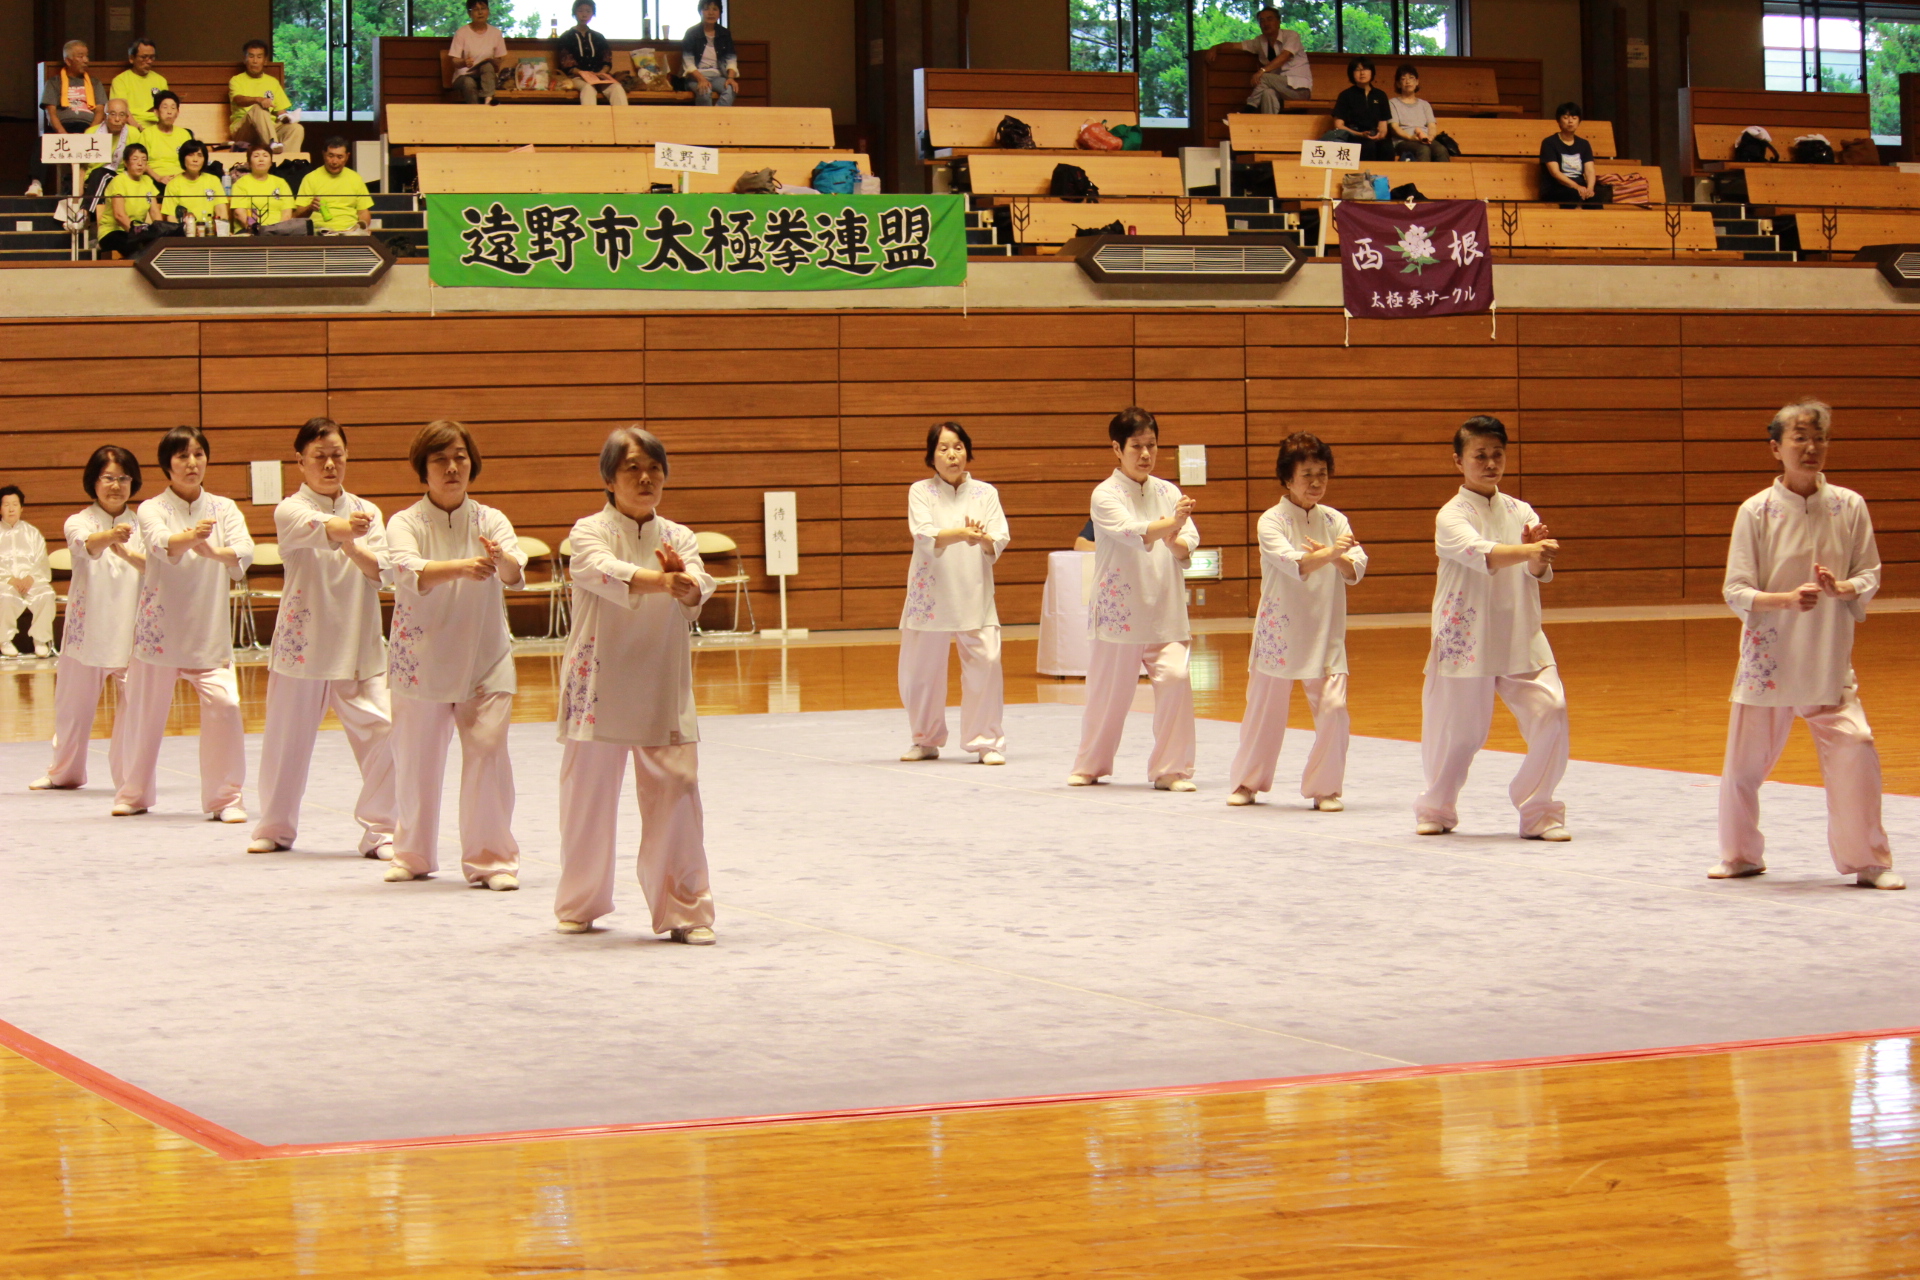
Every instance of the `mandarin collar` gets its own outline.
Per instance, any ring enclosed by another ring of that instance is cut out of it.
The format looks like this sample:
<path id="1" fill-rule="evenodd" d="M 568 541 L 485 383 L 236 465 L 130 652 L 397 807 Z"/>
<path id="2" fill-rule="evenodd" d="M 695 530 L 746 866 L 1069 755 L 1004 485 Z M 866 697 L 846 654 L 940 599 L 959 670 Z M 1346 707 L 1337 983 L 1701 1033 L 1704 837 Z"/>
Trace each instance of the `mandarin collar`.
<path id="1" fill-rule="evenodd" d="M 1803 497 L 1792 490 L 1785 484 L 1784 477 L 1776 477 L 1773 486 L 1775 499 L 1795 512 L 1805 512 L 1811 509 L 1816 501 L 1823 499 L 1828 486 L 1824 478 L 1824 473 L 1818 473 L 1816 477 L 1816 486 L 1814 494 Z"/>
<path id="2" fill-rule="evenodd" d="M 1137 492 L 1139 496 L 1144 497 L 1149 493 L 1153 481 L 1156 477 L 1150 474 L 1146 480 L 1136 483 L 1121 469 L 1115 468 L 1111 477 L 1128 488 L 1130 492 Z"/>
<path id="3" fill-rule="evenodd" d="M 951 497 L 959 497 L 971 481 L 970 472 L 965 472 L 957 485 L 950 485 L 936 473 L 931 477 L 940 491 Z"/>
<path id="4" fill-rule="evenodd" d="M 304 497 L 313 504 L 328 510 L 332 514 L 339 515 L 352 499 L 352 495 L 343 488 L 338 498 L 329 498 L 315 490 L 303 481 L 297 495 Z"/>

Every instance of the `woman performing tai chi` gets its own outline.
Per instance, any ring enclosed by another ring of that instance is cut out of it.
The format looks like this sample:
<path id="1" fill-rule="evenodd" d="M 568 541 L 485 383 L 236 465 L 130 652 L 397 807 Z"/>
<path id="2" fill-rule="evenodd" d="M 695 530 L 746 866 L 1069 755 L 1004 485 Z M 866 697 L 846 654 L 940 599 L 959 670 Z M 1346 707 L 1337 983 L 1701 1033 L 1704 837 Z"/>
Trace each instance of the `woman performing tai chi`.
<path id="1" fill-rule="evenodd" d="M 378 506 L 345 490 L 348 450 L 345 431 L 329 418 L 315 417 L 297 431 L 293 445 L 304 482 L 298 492 L 277 505 L 274 516 L 286 576 L 271 650 L 259 783 L 261 814 L 247 851 L 265 853 L 291 848 L 297 835 L 299 815 L 319 726 L 329 706 L 336 714 L 363 778 L 353 815 L 363 830 L 358 849 L 368 859 L 390 854 L 395 804 L 385 652 L 379 591 L 384 522 Z"/>
<path id="2" fill-rule="evenodd" d="M 389 655 L 396 820 L 391 863 L 383 878 L 397 883 L 431 875 L 436 869 L 442 787 L 451 737 L 458 730 L 462 752 L 459 822 L 464 876 L 471 886 L 503 891 L 518 889 L 519 848 L 511 832 L 515 793 L 507 742 L 516 677 L 502 589 L 524 587 L 525 556 L 505 515 L 470 498 L 467 486 L 481 473 L 482 459 L 467 427 L 444 419 L 424 426 L 410 445 L 409 461 L 429 492 L 390 521 L 381 560 L 383 578 L 395 591 Z"/>
<path id="3" fill-rule="evenodd" d="M 993 566 L 1011 540 L 995 487 L 971 478 L 966 469 L 973 455 L 970 438 L 960 423 L 948 421 L 928 429 L 926 461 L 936 476 L 916 482 L 908 491 L 909 525 L 914 544 L 907 594 L 900 624 L 899 683 L 901 698 L 908 714 L 913 743 L 900 759 L 914 761 L 937 759 L 947 738 L 946 707 L 949 644 L 957 644 L 962 664 L 962 748 L 987 765 L 1004 764 L 1004 698 L 1000 630 L 994 596 Z"/>
<path id="4" fill-rule="evenodd" d="M 201 811 L 222 822 L 240 824 L 248 819 L 241 802 L 245 776 L 244 729 L 232 659 L 230 596 L 232 583 L 244 581 L 255 547 L 235 502 L 204 491 L 203 483 L 211 458 L 205 435 L 194 425 L 168 430 L 159 443 L 158 462 L 169 488 L 138 507 L 138 540 L 145 554 L 143 582 L 137 606 L 124 713 L 128 718 L 125 774 L 117 792 L 113 816 L 145 814 L 157 796 L 158 756 L 177 679 L 190 683 L 200 700 Z"/>
<path id="5" fill-rule="evenodd" d="M 1333 450 L 1312 433 L 1295 433 L 1281 443 L 1275 468 L 1286 495 L 1257 522 L 1263 575 L 1261 600 L 1251 649 L 1247 704 L 1232 773 L 1234 788 L 1227 804 L 1248 805 L 1271 787 L 1286 728 L 1292 682 L 1301 681 L 1314 720 L 1315 738 L 1302 775 L 1301 794 L 1319 811 L 1339 811 L 1349 739 L 1346 650 L 1346 587 L 1362 578 L 1368 558 L 1355 539 L 1345 515 L 1322 502 L 1334 470 Z"/>
<path id="6" fill-rule="evenodd" d="M 140 468 L 132 452 L 109 444 L 96 449 L 83 470 L 83 489 L 95 501 L 65 522 L 65 534 L 72 562 L 65 630 L 57 668 L 54 703 L 55 729 L 48 773 L 28 785 L 36 790 L 84 787 L 88 776 L 88 747 L 103 684 L 113 684 L 115 717 L 108 753 L 109 775 L 116 789 L 124 782 L 127 715 L 126 672 L 131 656 L 135 616 L 145 559 L 140 549 L 131 501 L 141 487 Z"/>
<path id="7" fill-rule="evenodd" d="M 560 933 L 583 933 L 613 908 L 616 826 L 623 774 L 631 758 L 642 825 L 636 872 L 650 910 L 651 930 L 681 944 L 708 945 L 715 941 L 697 769 L 698 729 L 692 683 L 689 625 L 714 589 L 690 530 L 657 514 L 670 469 L 665 447 L 651 433 L 633 425 L 612 432 L 598 461 L 609 504 L 572 527 L 573 623 L 565 658 L 557 729 L 563 745 L 559 798 L 562 872 L 554 904 Z"/>

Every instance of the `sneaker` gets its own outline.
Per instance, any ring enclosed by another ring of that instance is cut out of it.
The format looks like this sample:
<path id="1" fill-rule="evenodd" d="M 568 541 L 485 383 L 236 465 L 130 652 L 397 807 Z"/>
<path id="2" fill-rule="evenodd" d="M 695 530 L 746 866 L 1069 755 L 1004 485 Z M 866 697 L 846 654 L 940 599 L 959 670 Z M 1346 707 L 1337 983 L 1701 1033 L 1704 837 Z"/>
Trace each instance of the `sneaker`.
<path id="1" fill-rule="evenodd" d="M 287 850 L 291 846 L 266 838 L 251 840 L 247 847 L 247 853 L 252 854 L 263 854 Z"/>
<path id="2" fill-rule="evenodd" d="M 939 755 L 939 748 L 915 744 L 898 758 L 903 762 L 913 762 L 936 759 Z"/>
<path id="3" fill-rule="evenodd" d="M 34 655 L 38 658 L 45 659 L 53 656 L 50 647 L 46 644 L 37 642 L 34 646 Z"/>
<path id="4" fill-rule="evenodd" d="M 122 802 L 116 802 L 111 809 L 111 815 L 116 817 L 141 815 L 149 811 L 144 807 L 138 807 Z"/>
<path id="5" fill-rule="evenodd" d="M 1861 886 L 1884 890 L 1900 890 L 1906 887 L 1904 878 L 1891 868 L 1878 868 L 1871 871 L 1864 871 L 1857 874 L 1856 883 Z"/>
<path id="6" fill-rule="evenodd" d="M 388 866 L 383 875 L 383 880 L 390 883 L 411 881 L 417 878 L 415 873 L 396 860 Z"/>
<path id="7" fill-rule="evenodd" d="M 1173 777 L 1167 777 L 1154 780 L 1154 789 L 1172 792 L 1197 792 L 1197 786 L 1189 779 Z"/>
<path id="8" fill-rule="evenodd" d="M 248 816 L 243 807 L 235 805 L 225 807 L 216 814 L 209 816 L 224 824 L 240 824 L 248 821 Z"/>
<path id="9" fill-rule="evenodd" d="M 519 883 L 515 875 L 502 872 L 488 876 L 485 880 L 485 887 L 490 890 L 500 892 L 513 891 L 519 889 Z"/>
<path id="10" fill-rule="evenodd" d="M 1250 790 L 1243 788 L 1236 788 L 1227 798 L 1226 803 L 1230 806 L 1249 806 L 1256 803 L 1256 794 Z"/>
<path id="11" fill-rule="evenodd" d="M 1006 757 L 1000 752 L 991 750 L 980 753 L 979 764 L 993 766 L 1004 765 Z"/>
<path id="12" fill-rule="evenodd" d="M 712 945 L 716 942 L 716 935 L 710 927 L 704 926 L 673 928 L 669 934 L 670 940 L 676 943 L 699 946 Z"/>
<path id="13" fill-rule="evenodd" d="M 1707 872 L 1707 877 L 1715 879 L 1741 878 L 1765 874 L 1766 868 L 1762 865 L 1724 861 L 1717 864 Z"/>
<path id="14" fill-rule="evenodd" d="M 1067 785 L 1077 787 L 1099 785 L 1099 779 L 1094 776 L 1076 773 L 1069 776 Z"/>
<path id="15" fill-rule="evenodd" d="M 1524 838 L 1555 842 L 1565 842 L 1573 840 L 1570 830 L 1563 825 L 1555 824 L 1538 833 Z"/>
<path id="16" fill-rule="evenodd" d="M 1416 835 L 1429 836 L 1447 834 L 1452 828 L 1436 821 L 1419 821 L 1416 826 Z"/>
<path id="17" fill-rule="evenodd" d="M 1313 806 L 1316 811 L 1325 812 L 1339 812 L 1344 810 L 1344 805 L 1339 796 L 1317 797 Z"/>
<path id="18" fill-rule="evenodd" d="M 557 922 L 556 931 L 563 934 L 583 934 L 589 932 L 592 927 L 590 923 L 584 922 L 562 920 Z"/>
<path id="19" fill-rule="evenodd" d="M 269 145 L 270 153 L 277 155 L 282 154 L 285 150 L 283 142 L 275 141 Z"/>
<path id="20" fill-rule="evenodd" d="M 34 198 L 42 197 L 44 194 L 42 182 L 38 179 L 34 179 L 24 193 L 27 197 Z"/>

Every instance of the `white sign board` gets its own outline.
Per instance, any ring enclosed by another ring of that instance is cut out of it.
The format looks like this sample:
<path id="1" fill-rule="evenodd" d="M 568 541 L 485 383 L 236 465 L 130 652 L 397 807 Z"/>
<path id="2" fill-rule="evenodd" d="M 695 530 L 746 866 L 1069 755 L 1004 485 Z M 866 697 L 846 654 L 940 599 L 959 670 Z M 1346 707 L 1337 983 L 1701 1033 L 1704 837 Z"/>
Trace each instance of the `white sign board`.
<path id="1" fill-rule="evenodd" d="M 779 577 L 797 575 L 799 566 L 797 544 L 797 516 L 796 493 L 789 492 L 768 492 L 764 494 L 765 552 L 766 574 Z"/>
<path id="2" fill-rule="evenodd" d="M 1335 169 L 1357 169 L 1361 167 L 1362 144 L 1353 142 L 1339 142 L 1315 140 L 1309 140 L 1302 143 L 1300 164 L 1304 167 L 1317 167 Z"/>
<path id="3" fill-rule="evenodd" d="M 1183 444 L 1178 446 L 1179 482 L 1181 486 L 1204 486 L 1207 482 L 1206 446 L 1202 444 Z"/>
<path id="4" fill-rule="evenodd" d="M 256 461 L 250 462 L 251 500 L 252 505 L 276 506 L 284 498 L 282 466 L 278 461 Z"/>
<path id="5" fill-rule="evenodd" d="M 75 164 L 96 165 L 108 163 L 111 158 L 111 148 L 108 136 L 104 133 L 92 132 L 78 134 L 57 132 L 41 135 L 41 162 L 45 164 Z"/>
<path id="6" fill-rule="evenodd" d="M 654 165 L 661 169 L 712 174 L 719 173 L 719 152 L 717 148 L 665 143 L 656 143 Z"/>

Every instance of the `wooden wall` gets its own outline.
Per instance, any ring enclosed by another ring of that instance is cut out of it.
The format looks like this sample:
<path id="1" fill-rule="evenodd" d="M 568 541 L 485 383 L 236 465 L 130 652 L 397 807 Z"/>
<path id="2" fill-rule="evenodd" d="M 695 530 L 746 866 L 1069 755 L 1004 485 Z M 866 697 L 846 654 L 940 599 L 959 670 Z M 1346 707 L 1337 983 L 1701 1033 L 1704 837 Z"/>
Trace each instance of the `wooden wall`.
<path id="1" fill-rule="evenodd" d="M 669 444 L 674 470 L 665 512 L 684 523 L 733 535 L 758 577 L 762 491 L 798 490 L 803 572 L 790 583 L 794 624 L 822 629 L 895 625 L 907 566 L 904 487 L 922 476 L 925 427 L 948 416 L 967 423 L 978 448 L 974 474 L 1000 487 L 1015 534 L 998 576 L 1003 620 L 1036 621 L 1047 551 L 1066 547 L 1085 518 L 1089 490 L 1112 469 L 1103 429 L 1114 410 L 1138 402 L 1160 415 L 1167 476 L 1178 476 L 1172 445 L 1206 443 L 1211 483 L 1196 492 L 1204 542 L 1225 548 L 1226 576 L 1195 614 L 1244 616 L 1258 592 L 1253 523 L 1278 496 L 1273 448 L 1290 431 L 1313 430 L 1337 448 L 1332 504 L 1348 512 L 1373 561 L 1370 577 L 1350 598 L 1356 612 L 1423 610 L 1431 599 L 1433 511 L 1455 491 L 1449 436 L 1473 412 L 1502 416 L 1516 439 L 1508 488 L 1537 506 L 1565 545 L 1550 604 L 1621 605 L 1716 599 L 1733 508 L 1772 475 L 1763 427 L 1773 408 L 1807 394 L 1837 406 L 1832 476 L 1873 503 L 1890 594 L 1920 593 L 1920 315 L 1502 314 L 1494 342 L 1484 319 L 1356 323 L 1347 349 L 1337 312 L 1084 310 L 1053 313 L 771 313 L 49 322 L 0 325 L 0 477 L 28 490 L 30 518 L 52 538 L 83 501 L 77 473 L 97 443 L 124 442 L 149 463 L 160 430 L 175 422 L 200 422 L 214 442 L 213 490 L 244 499 L 247 460 L 288 457 L 293 426 L 312 414 L 331 414 L 352 432 L 351 487 L 394 512 L 420 494 L 403 452 L 421 422 L 450 415 L 474 425 L 486 462 L 475 493 L 551 545 L 600 502 L 594 459 L 609 426 L 641 420 Z M 245 506 L 256 535 L 271 536 L 271 511 Z M 770 581 L 756 578 L 762 619 L 773 602 Z"/>

